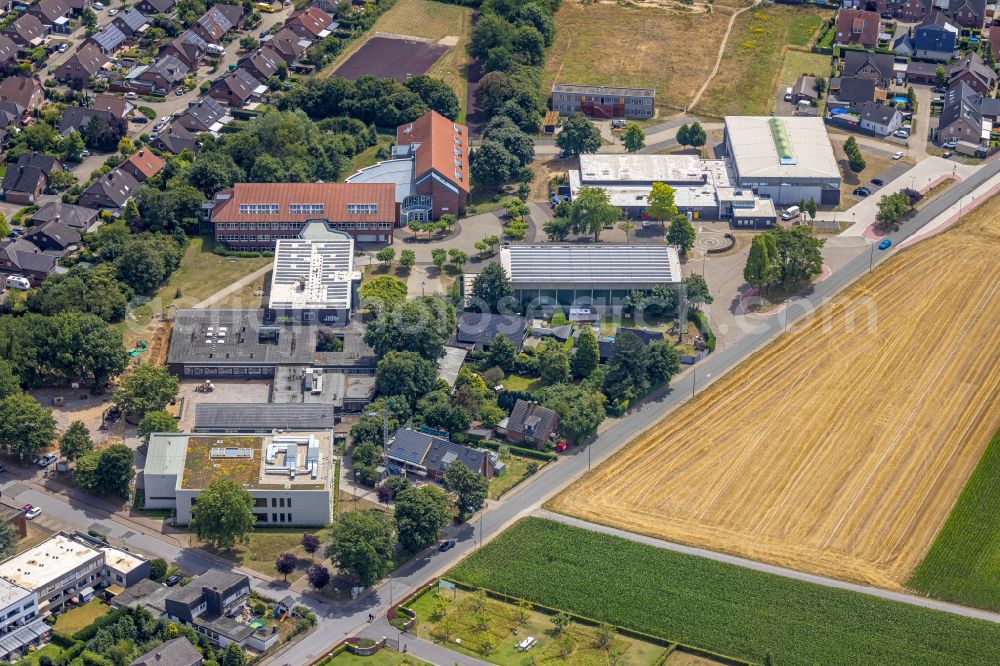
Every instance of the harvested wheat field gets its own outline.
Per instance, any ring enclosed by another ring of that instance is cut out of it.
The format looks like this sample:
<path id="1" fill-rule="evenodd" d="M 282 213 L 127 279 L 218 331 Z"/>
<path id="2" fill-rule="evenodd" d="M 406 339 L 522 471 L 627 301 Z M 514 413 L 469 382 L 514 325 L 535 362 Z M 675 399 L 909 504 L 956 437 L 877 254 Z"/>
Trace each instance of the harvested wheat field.
<path id="1" fill-rule="evenodd" d="M 762 350 L 553 500 L 552 509 L 591 521 L 812 572 L 899 589 L 923 557 L 1000 422 L 1000 212 L 994 200 L 983 205 L 960 226 L 903 251 L 782 338 Z M 869 314 L 878 315 L 868 331 Z"/>

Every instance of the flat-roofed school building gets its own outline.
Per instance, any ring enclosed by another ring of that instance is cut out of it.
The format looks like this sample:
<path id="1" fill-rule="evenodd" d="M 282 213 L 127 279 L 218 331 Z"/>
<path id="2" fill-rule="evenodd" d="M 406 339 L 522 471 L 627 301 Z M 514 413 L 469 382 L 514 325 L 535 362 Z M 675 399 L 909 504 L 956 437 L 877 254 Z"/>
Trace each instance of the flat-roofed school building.
<path id="1" fill-rule="evenodd" d="M 608 119 L 618 118 L 644 119 L 653 117 L 655 106 L 655 89 L 576 85 L 555 83 L 552 88 L 552 110 L 564 115 L 581 112 L 591 117 Z"/>

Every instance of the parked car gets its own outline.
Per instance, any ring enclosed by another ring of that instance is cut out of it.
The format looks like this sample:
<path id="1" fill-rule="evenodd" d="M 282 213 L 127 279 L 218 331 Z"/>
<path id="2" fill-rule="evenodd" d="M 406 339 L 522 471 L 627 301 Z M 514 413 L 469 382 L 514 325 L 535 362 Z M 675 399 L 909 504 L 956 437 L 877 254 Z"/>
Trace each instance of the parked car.
<path id="1" fill-rule="evenodd" d="M 892 244 L 891 240 L 887 238 L 885 238 L 880 242 L 878 246 L 880 250 L 885 250 L 889 248 Z"/>
<path id="2" fill-rule="evenodd" d="M 903 129 L 898 129 L 893 134 L 894 136 L 900 138 L 908 138 L 910 134 L 909 130 Z"/>
<path id="3" fill-rule="evenodd" d="M 32 520 L 42 513 L 42 509 L 39 507 L 33 507 L 25 513 L 25 519 Z"/>
<path id="4" fill-rule="evenodd" d="M 948 159 L 953 156 L 951 152 L 945 152 L 942 156 L 943 157 L 941 158 Z"/>
<path id="5" fill-rule="evenodd" d="M 554 450 L 557 452 L 563 452 L 567 449 L 568 445 L 567 440 L 563 439 L 554 446 Z"/>
<path id="6" fill-rule="evenodd" d="M 146 117 L 139 115 L 141 116 L 132 117 L 131 122 L 138 124 L 144 124 L 148 123 L 148 119 Z"/>
<path id="7" fill-rule="evenodd" d="M 25 512 L 30 511 L 33 507 L 33 505 L 29 503 L 26 503 L 22 508 Z"/>
<path id="8" fill-rule="evenodd" d="M 81 157 L 85 158 L 91 156 L 91 151 L 87 149 L 84 149 L 81 153 Z"/>
<path id="9" fill-rule="evenodd" d="M 175 574 L 168 576 L 165 582 L 166 586 L 171 587 L 175 586 L 182 580 L 182 576 L 178 574 Z"/>
<path id="10" fill-rule="evenodd" d="M 62 43 L 58 48 L 58 52 L 61 53 L 65 53 L 68 49 L 70 44 L 66 43 Z"/>
<path id="11" fill-rule="evenodd" d="M 866 197 L 871 194 L 871 190 L 866 187 L 857 187 L 853 192 L 854 195 L 860 197 Z"/>
<path id="12" fill-rule="evenodd" d="M 111 17 L 112 17 L 118 14 L 118 10 L 116 9 L 112 9 L 108 12 L 108 16 Z"/>
<path id="13" fill-rule="evenodd" d="M 441 543 L 438 549 L 441 552 L 445 552 L 455 547 L 458 542 L 454 539 L 448 539 Z"/>
<path id="14" fill-rule="evenodd" d="M 94 1 L 93 6 L 94 9 L 99 11 L 104 9 L 105 7 L 104 3 L 99 2 L 95 2 Z"/>
<path id="15" fill-rule="evenodd" d="M 44 468 L 56 461 L 59 458 L 53 454 L 46 454 L 36 460 L 37 467 Z"/>
<path id="16" fill-rule="evenodd" d="M 124 96 L 125 99 L 134 100 L 138 98 L 138 94 L 135 92 L 129 91 L 131 92 L 126 92 Z"/>
<path id="17" fill-rule="evenodd" d="M 892 159 L 895 160 L 901 160 L 904 155 L 903 151 L 897 151 L 892 155 Z"/>
<path id="18" fill-rule="evenodd" d="M 940 94 L 945 93 L 947 92 L 947 88 L 942 86 L 935 86 L 930 90 L 934 93 Z"/>
<path id="19" fill-rule="evenodd" d="M 874 178 L 870 181 L 873 185 L 880 186 L 884 185 L 884 183 L 883 179 L 879 178 Z"/>

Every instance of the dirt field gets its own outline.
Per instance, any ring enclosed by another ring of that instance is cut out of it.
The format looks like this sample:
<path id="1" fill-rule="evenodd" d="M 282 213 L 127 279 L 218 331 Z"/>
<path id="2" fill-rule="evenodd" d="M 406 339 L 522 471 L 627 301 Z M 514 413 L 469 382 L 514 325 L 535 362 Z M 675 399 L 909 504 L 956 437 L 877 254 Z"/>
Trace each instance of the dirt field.
<path id="1" fill-rule="evenodd" d="M 611 85 L 653 87 L 657 90 L 657 105 L 671 113 L 685 107 L 711 71 L 718 51 L 719 35 L 723 34 L 733 10 L 716 5 L 711 13 L 671 10 L 649 5 L 633 6 L 613 4 L 580 4 L 578 0 L 565 0 L 556 14 L 557 33 L 546 60 L 542 84 L 543 94 L 548 95 L 554 82 L 594 85 Z"/>
<path id="2" fill-rule="evenodd" d="M 423 75 L 450 47 L 431 42 L 400 38 L 374 37 L 368 41 L 335 71 L 336 75 L 352 80 L 367 74 L 382 78 L 392 78 L 401 83 L 409 77 Z"/>
<path id="3" fill-rule="evenodd" d="M 1000 215 L 993 200 L 958 227 L 904 251 L 711 387 L 552 501 L 553 509 L 589 520 L 803 570 L 899 589 L 925 554 L 1000 421 L 1000 228 Z"/>

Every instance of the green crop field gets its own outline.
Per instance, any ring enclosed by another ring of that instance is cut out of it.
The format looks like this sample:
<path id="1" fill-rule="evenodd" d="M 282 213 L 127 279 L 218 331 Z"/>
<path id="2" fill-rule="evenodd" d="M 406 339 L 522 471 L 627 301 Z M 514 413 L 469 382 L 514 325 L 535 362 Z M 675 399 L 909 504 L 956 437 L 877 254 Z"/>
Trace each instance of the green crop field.
<path id="1" fill-rule="evenodd" d="M 1000 663 L 1000 625 L 784 578 L 702 558 L 686 555 L 537 518 L 523 519 L 457 567 L 451 574 L 456 580 L 582 615 L 726 654 L 759 661 L 769 652 L 776 664 L 871 665 L 905 664 L 990 665 Z"/>
<path id="2" fill-rule="evenodd" d="M 988 446 L 944 525 L 921 564 L 917 568 L 908 584 L 911 588 L 933 596 L 995 611 L 1000 611 L 1000 495 L 1000 431 L 998 431 Z"/>

